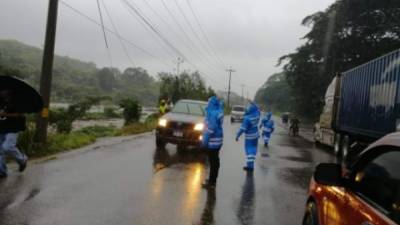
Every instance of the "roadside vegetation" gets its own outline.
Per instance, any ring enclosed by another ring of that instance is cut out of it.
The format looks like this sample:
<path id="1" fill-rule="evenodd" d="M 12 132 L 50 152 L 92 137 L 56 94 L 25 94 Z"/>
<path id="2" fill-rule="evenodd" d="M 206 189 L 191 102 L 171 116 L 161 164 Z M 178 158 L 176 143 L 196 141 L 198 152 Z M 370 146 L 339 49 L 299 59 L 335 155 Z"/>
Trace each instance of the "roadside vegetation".
<path id="1" fill-rule="evenodd" d="M 181 99 L 185 99 L 202 100 L 206 101 L 211 96 L 216 94 L 214 90 L 210 87 L 207 87 L 204 80 L 198 72 L 189 73 L 185 71 L 178 76 L 168 73 L 159 73 L 160 87 L 160 99 L 170 100 L 174 103 Z"/>
<path id="2" fill-rule="evenodd" d="M 121 129 L 111 125 L 107 126 L 94 125 L 81 128 L 77 130 L 72 130 L 72 124 L 76 119 L 88 118 L 88 115 L 92 116 L 94 114 L 86 112 L 93 106 L 105 98 L 87 98 L 81 102 L 71 105 L 66 109 L 51 110 L 51 117 L 50 121 L 51 127 L 48 137 L 48 143 L 44 146 L 35 145 L 34 140 L 35 129 L 34 120 L 34 116 L 28 116 L 28 125 L 26 131 L 22 132 L 19 138 L 18 144 L 26 153 L 29 157 L 40 157 L 54 154 L 65 151 L 82 147 L 95 142 L 98 138 L 131 135 L 152 131 L 155 127 L 157 123 L 157 115 L 149 115 L 144 122 L 140 122 L 141 108 L 137 101 L 128 99 L 121 101 L 125 104 L 119 104 L 122 108 L 123 114 L 118 114 L 120 119 L 125 118 L 125 124 Z M 104 112 L 95 114 L 102 114 L 95 118 L 109 118 L 110 114 L 109 110 L 104 110 Z M 113 111 L 112 117 L 117 118 Z"/>
<path id="3" fill-rule="evenodd" d="M 293 107 L 294 99 L 292 96 L 291 89 L 286 79 L 286 75 L 283 73 L 279 73 L 271 76 L 269 78 L 265 83 L 257 92 L 255 96 L 255 101 L 268 110 L 271 110 L 273 113 L 278 114 L 289 111 L 293 111 Z"/>

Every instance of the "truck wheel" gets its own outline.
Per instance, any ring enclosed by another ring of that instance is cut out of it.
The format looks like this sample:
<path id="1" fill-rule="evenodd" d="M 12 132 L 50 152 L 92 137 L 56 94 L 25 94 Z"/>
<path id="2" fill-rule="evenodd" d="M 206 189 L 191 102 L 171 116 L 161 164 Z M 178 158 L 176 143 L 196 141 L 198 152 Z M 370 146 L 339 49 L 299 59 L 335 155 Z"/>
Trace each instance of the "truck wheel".
<path id="1" fill-rule="evenodd" d="M 234 121 L 233 117 L 232 119 L 231 117 L 230 122 L 233 123 Z"/>
<path id="2" fill-rule="evenodd" d="M 342 148 L 341 150 L 342 147 L 341 142 L 341 136 L 340 134 L 336 134 L 335 136 L 334 145 L 334 154 L 337 156 L 339 156 L 341 152 Z"/>
<path id="3" fill-rule="evenodd" d="M 156 147 L 159 149 L 164 149 L 166 145 L 166 142 L 161 139 L 157 137 L 156 138 Z"/>
<path id="4" fill-rule="evenodd" d="M 305 215 L 303 219 L 303 225 L 317 225 L 319 224 L 318 219 L 317 208 L 314 202 L 309 202 L 307 205 L 306 211 Z"/>
<path id="5" fill-rule="evenodd" d="M 347 159 L 347 157 L 350 151 L 350 138 L 347 134 L 346 136 L 344 136 L 343 140 L 342 153 L 342 157 L 343 161 L 346 161 Z"/>

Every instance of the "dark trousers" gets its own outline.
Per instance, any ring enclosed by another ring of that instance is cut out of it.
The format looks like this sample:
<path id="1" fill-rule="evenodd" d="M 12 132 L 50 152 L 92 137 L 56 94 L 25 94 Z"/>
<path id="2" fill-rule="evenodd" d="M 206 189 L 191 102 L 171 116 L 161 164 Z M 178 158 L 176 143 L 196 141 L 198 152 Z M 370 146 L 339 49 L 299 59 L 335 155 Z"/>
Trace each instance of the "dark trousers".
<path id="1" fill-rule="evenodd" d="M 216 181 L 217 179 L 220 166 L 219 151 L 219 150 L 212 149 L 208 149 L 209 162 L 210 166 L 209 181 L 210 184 L 216 184 Z"/>

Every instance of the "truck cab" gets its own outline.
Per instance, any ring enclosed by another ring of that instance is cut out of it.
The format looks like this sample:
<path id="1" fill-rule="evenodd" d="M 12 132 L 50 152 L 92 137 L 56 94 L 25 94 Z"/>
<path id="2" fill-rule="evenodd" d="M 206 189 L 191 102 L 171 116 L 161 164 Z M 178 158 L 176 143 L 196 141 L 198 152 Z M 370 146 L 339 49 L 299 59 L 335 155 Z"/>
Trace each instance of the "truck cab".
<path id="1" fill-rule="evenodd" d="M 314 134 L 314 139 L 316 143 L 320 143 L 325 145 L 330 146 L 335 148 L 335 153 L 338 153 L 339 149 L 339 142 L 338 142 L 340 138 L 336 138 L 334 128 L 336 120 L 336 110 L 338 106 L 339 95 L 340 89 L 340 75 L 336 75 L 328 87 L 324 99 L 325 104 L 323 110 L 320 116 L 319 122 L 315 123 Z M 335 147 L 335 141 L 337 141 L 337 146 Z"/>

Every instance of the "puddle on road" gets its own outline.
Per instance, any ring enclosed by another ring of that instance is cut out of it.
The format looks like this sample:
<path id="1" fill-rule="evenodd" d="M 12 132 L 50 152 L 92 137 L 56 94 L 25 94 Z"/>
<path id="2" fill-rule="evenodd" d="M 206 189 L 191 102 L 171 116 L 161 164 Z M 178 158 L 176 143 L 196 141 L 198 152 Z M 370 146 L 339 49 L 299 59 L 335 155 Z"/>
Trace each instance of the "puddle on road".
<path id="1" fill-rule="evenodd" d="M 288 136 L 289 135 L 287 131 L 279 131 L 281 132 L 277 132 L 272 135 L 276 136 L 274 135 L 281 136 Z"/>
<path id="2" fill-rule="evenodd" d="M 310 161 L 310 159 L 306 157 L 302 157 L 288 156 L 282 156 L 284 157 L 279 157 L 279 158 L 288 160 L 298 162 L 302 162 L 309 163 Z"/>
<path id="3" fill-rule="evenodd" d="M 161 150 L 155 150 L 153 157 L 153 169 L 154 173 L 156 173 L 162 170 L 167 168 L 171 168 L 172 166 L 181 165 L 188 165 L 198 163 L 205 164 L 207 160 L 207 155 L 201 152 L 180 152 L 176 151 L 172 153 L 171 153 L 167 150 L 159 149 Z"/>
<path id="4" fill-rule="evenodd" d="M 285 142 L 275 143 L 275 145 L 282 147 L 301 148 L 312 148 L 315 146 L 311 143 L 303 142 L 296 142 L 292 141 L 294 142 Z"/>
<path id="5" fill-rule="evenodd" d="M 293 184 L 293 185 L 305 190 L 308 188 L 310 179 L 313 173 L 313 169 L 308 167 L 304 167 L 302 168 L 288 168 L 282 169 L 278 171 L 278 178 L 282 180 L 286 183 Z"/>

